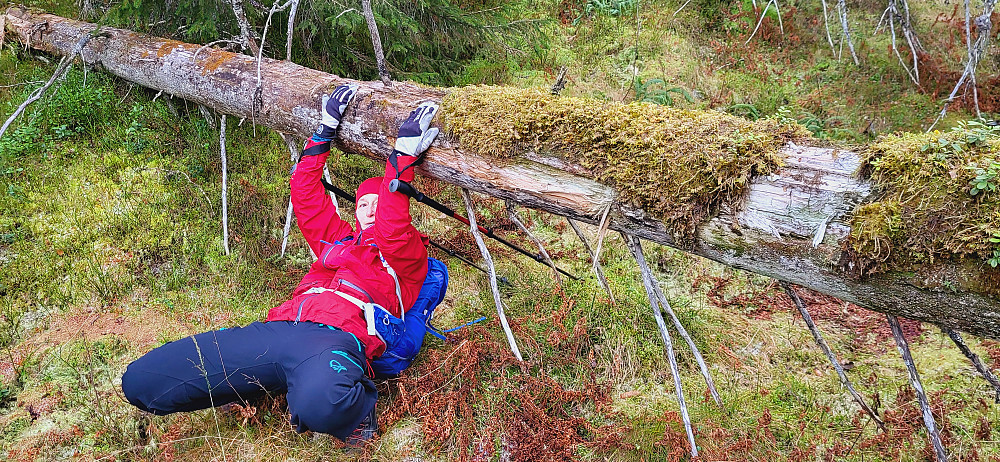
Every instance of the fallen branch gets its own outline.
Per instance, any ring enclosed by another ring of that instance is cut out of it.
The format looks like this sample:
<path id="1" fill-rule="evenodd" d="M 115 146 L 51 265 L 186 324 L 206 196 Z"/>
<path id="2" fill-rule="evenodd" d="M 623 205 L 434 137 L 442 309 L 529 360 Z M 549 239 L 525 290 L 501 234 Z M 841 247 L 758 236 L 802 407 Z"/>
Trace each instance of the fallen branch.
<path id="1" fill-rule="evenodd" d="M 535 243 L 539 250 L 540 254 L 544 260 L 552 269 L 556 283 L 561 289 L 562 285 L 561 278 L 556 267 L 549 254 L 545 249 L 541 240 L 534 236 L 523 223 L 519 220 L 514 204 L 510 201 L 505 201 L 508 214 L 509 217 L 530 240 Z"/>
<path id="2" fill-rule="evenodd" d="M 929 434 L 934 449 L 937 462 L 946 462 L 948 458 L 940 438 L 927 397 L 922 385 L 918 374 L 907 342 L 903 334 L 902 329 L 896 316 L 887 313 L 887 320 L 891 329 L 898 349 L 906 366 L 909 376 L 909 380 L 915 391 L 921 408 L 924 422 Z"/>
<path id="3" fill-rule="evenodd" d="M 661 313 L 653 282 L 650 278 L 652 273 L 645 260 L 639 239 L 633 236 L 621 233 L 641 270 L 643 283 L 659 330 L 666 349 L 667 355 L 674 381 L 675 389 L 683 421 L 687 435 L 692 457 L 698 457 L 698 454 L 691 423 L 684 397 L 679 368 L 678 368 L 671 338 Z"/>
<path id="4" fill-rule="evenodd" d="M 758 274 L 799 285 L 878 311 L 915 319 L 990 338 L 1000 338 L 1000 312 L 987 275 L 975 257 L 918 262 L 914 271 L 894 270 L 855 280 L 840 267 L 857 205 L 880 198 L 871 181 L 853 176 L 862 160 L 856 152 L 788 143 L 775 154 L 784 164 L 774 173 L 748 178 L 741 203 L 723 207 L 700 222 L 690 240 L 678 239 L 655 206 L 647 210 L 622 195 L 618 185 L 600 179 L 573 159 L 543 150 L 522 152 L 514 163 L 503 163 L 477 152 L 485 147 L 445 135 L 436 140 L 418 171 L 422 175 L 540 210 L 620 231 Z M 398 81 L 388 90 L 379 82 L 355 82 L 282 60 L 261 59 L 263 110 L 253 107 L 247 95 L 255 89 L 257 59 L 216 49 L 205 49 L 196 61 L 191 57 L 200 46 L 104 27 L 100 46 L 87 46 L 80 58 L 89 66 L 152 89 L 301 138 L 311 136 L 320 119 L 317 100 L 339 84 L 354 83 L 360 86 L 358 101 L 344 117 L 336 143 L 339 150 L 383 161 L 393 149 L 394 129 L 420 101 L 440 101 L 465 90 L 427 87 Z M 6 14 L 8 37 L 47 53 L 70 55 L 74 44 L 99 26 L 54 16 L 11 9 Z M 951 289 L 926 274 L 947 274 L 949 280 L 966 281 Z M 825 222 L 825 236 L 816 248 L 809 237 Z M 800 178 L 815 178 L 804 185 Z"/>
<path id="5" fill-rule="evenodd" d="M 995 396 L 995 402 L 1000 404 L 1000 380 L 984 365 L 980 359 L 965 343 L 961 335 L 957 332 L 949 328 L 941 327 L 942 331 L 947 334 L 963 353 L 973 364 L 977 370 L 990 385 L 994 388 Z"/>
<path id="6" fill-rule="evenodd" d="M 869 415 L 883 433 L 886 429 L 884 423 L 873 409 L 866 404 L 861 396 L 855 389 L 851 383 L 838 359 L 824 339 L 821 333 L 813 321 L 805 303 L 788 283 L 782 281 L 780 284 L 784 291 L 794 302 L 807 326 L 812 334 L 816 343 L 824 352 L 836 371 L 840 379 L 842 385 L 846 387 L 857 404 Z"/>
<path id="7" fill-rule="evenodd" d="M 504 312 L 502 301 L 500 297 L 495 266 L 491 256 L 480 233 L 476 222 L 475 213 L 469 191 L 462 187 L 462 195 L 467 211 L 467 215 L 470 225 L 470 230 L 473 235 L 482 254 L 489 270 L 489 274 L 490 284 L 497 311 L 500 321 L 513 353 L 518 361 L 523 361 L 522 357 L 511 330 Z"/>

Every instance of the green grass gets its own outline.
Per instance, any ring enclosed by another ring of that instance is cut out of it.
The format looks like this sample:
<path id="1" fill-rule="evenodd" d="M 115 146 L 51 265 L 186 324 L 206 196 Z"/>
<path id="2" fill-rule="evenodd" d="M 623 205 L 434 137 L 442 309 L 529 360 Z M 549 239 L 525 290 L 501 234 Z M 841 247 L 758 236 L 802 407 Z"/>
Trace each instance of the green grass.
<path id="1" fill-rule="evenodd" d="M 128 362 L 158 345 L 199 331 L 260 321 L 267 309 L 283 301 L 312 260 L 300 235 L 293 230 L 285 258 L 277 257 L 287 198 L 288 153 L 279 137 L 266 129 L 229 123 L 229 195 L 232 256 L 221 249 L 219 134 L 191 106 L 174 99 L 175 117 L 165 98 L 100 74 L 73 69 L 54 93 L 31 107 L 0 142 L 0 456 L 16 460 L 114 457 L 127 460 L 200 459 L 356 459 L 328 438 L 292 432 L 280 400 L 260 403 L 252 415 L 219 410 L 160 417 L 144 416 L 123 401 L 117 381 Z M 434 322 L 446 329 L 486 315 L 490 320 L 458 331 L 449 344 L 430 337 L 407 379 L 380 384 L 382 418 L 421 392 L 421 380 L 432 386 L 428 395 L 450 400 L 405 411 L 364 457 L 379 460 L 452 460 L 462 451 L 499 461 L 520 435 L 504 433 L 534 406 L 546 412 L 538 431 L 579 418 L 572 432 L 590 443 L 612 433 L 622 439 L 605 447 L 582 444 L 568 453 L 583 460 L 687 460 L 671 371 L 632 258 L 616 233 L 606 239 L 603 263 L 617 301 L 613 306 L 590 275 L 587 253 L 559 217 L 521 210 L 522 218 L 556 255 L 558 264 L 585 280 L 564 281 L 560 292 L 545 267 L 490 243 L 499 271 L 514 283 L 504 290 L 506 310 L 526 360 L 523 368 L 511 362 L 484 274 L 447 257 L 452 287 Z M 503 83 L 523 87 L 548 85 L 558 65 L 569 65 L 571 81 L 564 94 L 621 101 L 635 98 L 633 81 L 656 79 L 696 95 L 693 102 L 673 97 L 679 107 L 724 110 L 743 103 L 765 116 L 784 111 L 834 140 L 863 141 L 867 116 L 880 131 L 919 130 L 938 109 L 935 99 L 908 85 L 895 60 L 879 56 L 884 39 L 859 30 L 866 68 L 834 59 L 822 39 L 805 37 L 798 48 L 756 38 L 748 50 L 759 64 L 727 63 L 735 51 L 713 49 L 712 39 L 737 43 L 742 18 L 730 19 L 729 29 L 712 29 L 693 6 L 672 17 L 680 2 L 641 3 L 642 29 L 636 42 L 633 13 L 592 12 L 575 22 L 543 24 L 551 45 L 534 55 L 466 64 L 461 83 Z M 882 437 L 852 403 L 797 314 L 759 297 L 739 306 L 718 307 L 707 294 L 715 278 L 731 278 L 725 297 L 765 292 L 770 281 L 651 244 L 645 249 L 670 302 L 705 357 L 725 404 L 720 408 L 704 396 L 705 385 L 685 343 L 671 330 L 696 437 L 706 460 L 925 460 L 926 436 L 917 417 L 894 421 L 891 433 Z M 1000 413 L 988 389 L 946 337 L 930 329 L 910 344 L 956 461 L 999 458 Z M 908 380 L 891 339 L 873 341 L 847 320 L 818 321 L 835 353 L 855 365 L 848 375 L 867 400 L 877 395 L 886 415 L 912 417 L 916 401 L 906 395 Z M 6 86 L 47 79 L 54 67 L 7 44 L 0 53 L 0 113 L 9 114 L 38 84 Z M 417 226 L 478 260 L 464 227 L 421 207 L 414 207 Z M 336 183 L 346 188 L 381 171 L 379 163 L 342 154 L 330 160 Z M 480 218 L 492 226 L 505 224 L 502 203 L 479 198 Z M 436 197 L 460 210 L 457 191 L 428 181 L 420 186 L 440 189 Z M 995 342 L 967 339 L 977 353 L 997 348 Z M 448 405 L 470 404 L 471 416 L 448 412 Z M 541 3 L 539 10 L 555 18 L 560 3 Z M 515 232 L 500 231 L 528 249 L 533 245 Z M 801 4 L 789 27 L 811 13 Z M 433 432 L 451 425 L 452 436 L 438 439 Z"/>

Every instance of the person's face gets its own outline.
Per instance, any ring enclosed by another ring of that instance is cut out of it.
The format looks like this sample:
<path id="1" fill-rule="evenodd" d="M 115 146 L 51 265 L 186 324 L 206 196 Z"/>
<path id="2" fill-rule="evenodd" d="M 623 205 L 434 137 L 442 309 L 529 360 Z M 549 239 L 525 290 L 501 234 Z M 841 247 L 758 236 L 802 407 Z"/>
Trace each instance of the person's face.
<path id="1" fill-rule="evenodd" d="M 363 195 L 357 202 L 356 207 L 356 217 L 359 230 L 363 230 L 372 225 L 375 221 L 376 210 L 378 203 L 378 195 L 374 193 Z"/>

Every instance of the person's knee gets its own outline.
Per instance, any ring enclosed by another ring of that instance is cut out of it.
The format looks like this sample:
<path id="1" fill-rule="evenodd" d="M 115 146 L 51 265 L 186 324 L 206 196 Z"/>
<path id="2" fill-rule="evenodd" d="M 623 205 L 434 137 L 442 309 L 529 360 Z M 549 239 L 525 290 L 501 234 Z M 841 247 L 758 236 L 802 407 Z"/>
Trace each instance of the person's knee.
<path id="1" fill-rule="evenodd" d="M 144 411 L 157 413 L 151 406 L 156 396 L 161 396 L 163 393 L 163 387 L 165 383 L 162 378 L 149 373 L 149 371 L 144 367 L 145 357 L 142 357 L 130 364 L 123 375 L 121 381 L 122 391 L 129 403 Z"/>
<path id="2" fill-rule="evenodd" d="M 183 340 L 166 344 L 151 351 L 129 364 L 121 380 L 122 391 L 128 402 L 142 410 L 159 415 L 188 410 L 192 388 L 198 388 L 194 379 L 203 378 L 187 359 L 186 350 Z"/>
<path id="3" fill-rule="evenodd" d="M 291 422 L 299 432 L 308 430 L 332 435 L 342 439 L 349 435 L 374 408 L 378 393 L 359 382 L 350 387 L 300 387 L 289 390 L 288 400 Z"/>

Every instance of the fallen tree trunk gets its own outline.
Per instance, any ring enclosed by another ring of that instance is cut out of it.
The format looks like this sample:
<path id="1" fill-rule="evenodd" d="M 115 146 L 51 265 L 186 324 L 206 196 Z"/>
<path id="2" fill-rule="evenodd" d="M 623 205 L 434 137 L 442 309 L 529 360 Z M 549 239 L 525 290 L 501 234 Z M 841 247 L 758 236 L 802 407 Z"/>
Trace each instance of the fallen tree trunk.
<path id="1" fill-rule="evenodd" d="M 861 161 L 856 152 L 788 144 L 779 151 L 785 165 L 772 173 L 753 178 L 739 204 L 723 205 L 708 219 L 700 222 L 694 232 L 682 240 L 660 219 L 621 197 L 620 190 L 564 156 L 530 151 L 515 159 L 498 159 L 476 154 L 475 146 L 462 146 L 454 136 L 442 135 L 431 149 L 420 173 L 459 186 L 585 222 L 596 223 L 604 210 L 611 208 L 609 227 L 745 270 L 804 286 L 881 312 L 920 320 L 1000 340 L 1000 308 L 996 281 L 985 276 L 983 261 L 972 258 L 940 260 L 903 271 L 882 273 L 859 279 L 846 276 L 840 263 L 853 209 L 876 195 L 871 184 L 853 176 Z M 6 13 L 8 30 L 30 47 L 59 55 L 68 55 L 83 34 L 95 34 L 79 55 L 87 65 L 98 67 L 121 78 L 284 132 L 306 138 L 318 123 L 320 95 L 349 80 L 284 61 L 265 59 L 259 64 L 252 57 L 73 20 L 12 9 Z M 377 82 L 357 82 L 361 88 L 357 101 L 348 109 L 340 130 L 340 149 L 382 160 L 391 151 L 397 126 L 420 101 L 444 99 L 450 90 L 399 82 L 388 88 Z"/>

